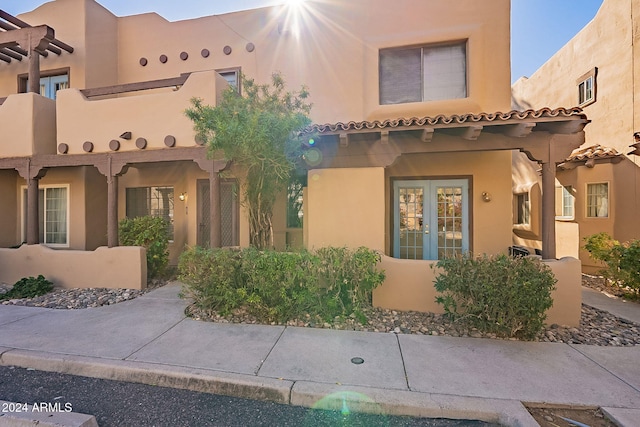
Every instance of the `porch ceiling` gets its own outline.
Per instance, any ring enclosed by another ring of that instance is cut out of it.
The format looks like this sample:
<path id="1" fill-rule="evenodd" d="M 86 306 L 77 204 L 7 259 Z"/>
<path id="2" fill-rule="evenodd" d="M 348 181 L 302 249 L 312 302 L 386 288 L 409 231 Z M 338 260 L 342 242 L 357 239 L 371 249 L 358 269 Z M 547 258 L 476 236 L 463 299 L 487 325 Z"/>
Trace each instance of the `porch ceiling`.
<path id="1" fill-rule="evenodd" d="M 317 135 L 321 141 L 316 148 L 324 152 L 323 161 L 316 167 L 387 166 L 395 161 L 399 155 L 411 153 L 512 150 L 522 150 L 532 160 L 544 163 L 551 162 L 559 163 L 565 160 L 573 150 L 579 147 L 584 141 L 583 129 L 590 122 L 580 108 L 565 108 L 502 112 L 429 117 L 416 117 L 382 121 L 340 122 L 332 124 L 313 124 L 302 131 L 306 135 Z"/>
<path id="2" fill-rule="evenodd" d="M 34 48 L 39 54 L 46 57 L 49 52 L 60 55 L 63 50 L 69 53 L 73 53 L 74 49 L 69 45 L 55 38 L 54 30 L 46 25 L 42 26 L 33 27 L 29 24 L 0 9 L 0 60 L 9 63 L 13 60 L 22 61 L 22 59 L 28 57 L 30 48 Z M 38 47 L 30 46 L 34 41 Z"/>

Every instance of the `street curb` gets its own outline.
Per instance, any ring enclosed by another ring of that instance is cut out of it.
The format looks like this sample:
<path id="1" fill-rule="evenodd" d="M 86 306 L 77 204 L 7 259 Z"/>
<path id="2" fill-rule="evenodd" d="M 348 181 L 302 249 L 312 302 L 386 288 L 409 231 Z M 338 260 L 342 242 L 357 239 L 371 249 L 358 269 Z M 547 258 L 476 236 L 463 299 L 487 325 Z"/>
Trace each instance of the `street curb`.
<path id="1" fill-rule="evenodd" d="M 477 420 L 515 427 L 540 427 L 520 401 L 510 400 L 488 399 L 397 390 L 297 381 L 293 386 L 291 398 L 292 405 L 335 410 L 350 410 L 389 415 L 470 420 Z"/>
<path id="2" fill-rule="evenodd" d="M 251 399 L 264 400 L 304 407 L 342 410 L 345 403 L 351 410 L 390 415 L 458 419 L 472 419 L 496 423 L 512 427 L 539 427 L 533 418 L 519 401 L 445 395 L 357 386 L 350 386 L 302 381 L 295 381 L 168 365 L 88 357 L 19 349 L 10 349 L 0 355 L 0 366 L 13 366 L 97 378 L 147 384 Z"/>
<path id="3" fill-rule="evenodd" d="M 150 363 L 125 361 L 117 359 L 103 359 L 88 357 L 17 349 L 4 352 L 0 357 L 0 365 L 35 369 L 45 371 L 112 380 L 131 382 L 217 394 L 289 404 L 292 381 L 260 377 L 250 375 Z"/>
<path id="4" fill-rule="evenodd" d="M 39 406 L 31 404 L 4 401 L 0 400 L 0 425 L 8 427 L 31 427 L 35 426 L 50 427 L 98 427 L 97 421 L 93 415 L 70 412 L 52 411 L 45 411 L 35 410 Z"/>

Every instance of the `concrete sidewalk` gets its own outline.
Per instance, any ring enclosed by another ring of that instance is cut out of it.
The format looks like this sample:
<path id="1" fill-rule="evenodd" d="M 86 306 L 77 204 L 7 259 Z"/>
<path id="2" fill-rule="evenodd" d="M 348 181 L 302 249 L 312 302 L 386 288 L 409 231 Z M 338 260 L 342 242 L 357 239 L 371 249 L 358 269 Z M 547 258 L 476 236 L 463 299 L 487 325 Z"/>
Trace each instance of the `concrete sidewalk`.
<path id="1" fill-rule="evenodd" d="M 276 326 L 225 324 L 196 321 L 184 317 L 186 302 L 178 298 L 180 284 L 171 284 L 130 301 L 111 306 L 78 310 L 59 310 L 0 305 L 0 364 L 103 378 L 137 382 L 274 401 L 303 406 L 342 406 L 344 398 L 354 407 L 396 415 L 476 419 L 516 426 L 538 426 L 520 402 L 602 406 L 625 426 L 636 426 L 640 413 L 640 346 L 622 348 L 499 340 L 388 334 Z"/>

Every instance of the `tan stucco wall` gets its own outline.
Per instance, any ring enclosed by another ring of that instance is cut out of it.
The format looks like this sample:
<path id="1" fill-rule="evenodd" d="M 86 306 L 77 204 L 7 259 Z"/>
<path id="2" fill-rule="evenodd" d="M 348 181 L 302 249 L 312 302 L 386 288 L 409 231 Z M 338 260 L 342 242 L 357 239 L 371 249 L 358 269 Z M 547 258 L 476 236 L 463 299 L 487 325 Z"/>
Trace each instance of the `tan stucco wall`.
<path id="1" fill-rule="evenodd" d="M 0 248 L 0 282 L 12 284 L 24 277 L 42 275 L 56 286 L 66 288 L 87 288 L 91 287 L 106 288 L 119 288 L 142 289 L 146 288 L 147 273 L 145 248 L 136 247 L 122 247 L 114 248 L 100 247 L 93 251 L 79 251 L 55 250 L 42 245 L 24 245 L 16 249 L 8 249 Z"/>
<path id="2" fill-rule="evenodd" d="M 363 246 L 376 250 L 383 250 L 385 242 L 385 174 L 383 168 L 374 167 L 370 168 L 351 168 L 312 170 L 308 172 L 308 193 L 305 214 L 305 227 L 308 227 L 307 249 L 315 249 L 327 246 L 345 246 L 353 248 Z"/>
<path id="3" fill-rule="evenodd" d="M 33 154 L 54 154 L 56 137 L 56 107 L 54 101 L 32 93 L 16 94 L 8 97 L 0 107 L 0 125 L 2 132 L 0 139 L 0 157 L 12 157 L 29 156 Z"/>
<path id="4" fill-rule="evenodd" d="M 56 103 L 58 107 L 57 134 L 58 142 L 69 144 L 68 154 L 84 154 L 83 145 L 87 140 L 93 143 L 93 152 L 110 152 L 109 142 L 117 139 L 120 143 L 120 151 L 140 151 L 136 144 L 136 140 L 141 137 L 147 140 L 146 150 L 167 148 L 163 139 L 169 134 L 176 138 L 175 147 L 196 146 L 193 123 L 183 112 L 190 107 L 192 98 L 202 98 L 204 103 L 215 105 L 216 84 L 222 84 L 223 79 L 214 72 L 193 73 L 177 92 L 170 89 L 166 92 L 99 100 L 87 100 L 76 88 L 59 91 Z M 118 137 L 125 131 L 132 132 L 131 140 L 125 140 Z"/>
<path id="5" fill-rule="evenodd" d="M 443 313 L 442 307 L 434 301 L 437 295 L 433 284 L 438 271 L 431 267 L 437 261 L 429 261 L 401 260 L 383 256 L 379 268 L 386 273 L 385 282 L 373 291 L 373 306 L 397 310 Z M 546 323 L 579 327 L 581 312 L 581 281 L 580 261 L 574 258 L 563 258 L 559 260 L 544 261 L 551 269 L 557 280 L 556 289 L 551 293 L 554 303 L 547 313 Z"/>
<path id="6" fill-rule="evenodd" d="M 70 68 L 70 85 L 75 89 L 175 77 L 182 73 L 239 67 L 249 76 L 266 83 L 274 71 L 282 71 L 290 88 L 308 85 L 314 103 L 313 118 L 316 123 L 422 115 L 429 115 L 507 110 L 510 102 L 509 82 L 510 0 L 481 1 L 460 0 L 454 6 L 447 0 L 418 1 L 414 0 L 398 0 L 392 4 L 384 0 L 357 0 L 334 2 L 312 2 L 305 5 L 301 14 L 302 22 L 300 35 L 289 32 L 280 33 L 278 28 L 291 28 L 286 6 L 278 6 L 174 22 L 169 22 L 154 13 L 117 18 L 92 0 L 55 0 L 19 17 L 32 24 L 47 23 L 56 30 L 56 36 L 76 48 L 73 54 L 53 55 L 42 61 L 42 70 Z M 449 102 L 423 102 L 389 106 L 378 106 L 378 50 L 382 48 L 459 41 L 468 40 L 468 98 Z M 26 73 L 26 64 L 11 64 L 13 73 L 0 77 L 0 96 L 17 91 L 15 74 Z M 340 46 L 339 61 L 330 53 Z M 221 52 L 226 45 L 233 49 L 228 56 Z M 248 52 L 246 43 L 253 43 L 255 50 Z M 146 66 L 139 65 L 141 57 L 149 60 Z M 203 48 L 211 53 L 206 59 L 201 54 Z M 188 59 L 180 60 L 180 52 L 188 53 Z M 164 64 L 158 59 L 165 54 L 168 59 Z"/>
<path id="7" fill-rule="evenodd" d="M 471 251 L 478 254 L 485 253 L 506 253 L 511 243 L 512 205 L 511 184 L 511 155 L 509 151 L 496 151 L 494 152 L 480 152 L 441 154 L 418 154 L 401 156 L 396 163 L 388 168 L 386 175 L 388 179 L 385 192 L 384 201 L 389 201 L 391 197 L 390 178 L 450 179 L 468 176 L 471 195 L 470 204 L 471 233 L 470 244 Z M 389 202 L 385 203 L 386 212 L 385 227 L 387 231 L 385 243 L 386 253 L 390 254 L 391 238 L 390 228 L 392 223 Z M 491 193 L 491 202 L 484 202 L 481 195 L 485 192 Z"/>

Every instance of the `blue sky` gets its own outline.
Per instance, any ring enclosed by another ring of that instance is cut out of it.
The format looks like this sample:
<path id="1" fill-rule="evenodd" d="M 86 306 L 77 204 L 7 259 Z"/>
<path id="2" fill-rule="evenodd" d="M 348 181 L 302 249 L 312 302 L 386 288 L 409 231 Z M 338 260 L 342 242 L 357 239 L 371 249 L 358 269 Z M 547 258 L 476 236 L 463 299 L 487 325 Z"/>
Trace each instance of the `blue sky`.
<path id="1" fill-rule="evenodd" d="M 524 75 L 529 76 L 536 70 L 594 17 L 603 0 L 512 0 L 512 82 Z M 217 14 L 281 3 L 281 0 L 111 0 L 97 0 L 104 6 L 119 16 L 155 11 L 169 20 L 173 21 L 206 15 Z M 14 15 L 32 10 L 46 0 L 3 0 L 0 8 Z"/>

